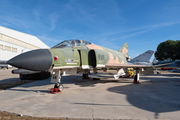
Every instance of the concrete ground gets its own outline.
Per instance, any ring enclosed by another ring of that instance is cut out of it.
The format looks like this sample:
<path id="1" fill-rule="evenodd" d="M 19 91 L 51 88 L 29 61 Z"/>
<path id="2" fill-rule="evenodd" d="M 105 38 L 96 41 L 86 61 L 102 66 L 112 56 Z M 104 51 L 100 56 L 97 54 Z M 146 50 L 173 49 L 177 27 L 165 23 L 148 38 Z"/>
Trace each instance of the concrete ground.
<path id="1" fill-rule="evenodd" d="M 19 75 L 17 74 L 13 74 L 10 72 L 14 69 L 11 68 L 9 69 L 0 69 L 0 84 L 3 83 L 7 83 L 15 81 L 18 81 L 19 79 Z"/>
<path id="2" fill-rule="evenodd" d="M 13 68 L 9 69 L 0 69 L 0 91 L 4 89 L 11 88 L 15 86 L 21 85 L 27 83 L 34 81 L 35 80 L 30 80 L 22 81 L 19 79 L 19 75 L 17 74 L 13 74 L 10 72 L 14 69 L 15 69 L 17 68 Z"/>
<path id="3" fill-rule="evenodd" d="M 121 78 L 115 81 L 112 74 L 104 73 L 100 73 L 95 75 L 90 76 L 90 79 L 82 79 L 81 75 L 71 76 L 62 78 L 62 84 L 64 85 L 64 89 L 62 93 L 56 94 L 48 94 L 50 88 L 51 88 L 55 85 L 50 83 L 50 78 L 45 80 L 37 81 L 29 83 L 12 88 L 6 90 L 0 91 L 0 110 L 29 116 L 37 117 L 70 118 L 93 119 L 140 119 L 144 120 L 149 119 L 160 119 L 164 120 L 167 119 L 176 120 L 180 119 L 180 74 L 174 73 L 159 74 L 149 75 L 142 75 L 141 78 L 140 84 L 133 84 L 133 78 Z M 94 77 L 102 78 L 99 80 L 92 80 L 93 76 Z M 3 79 L 0 77 L 1 81 Z M 0 75 L 1 77 L 1 70 Z"/>

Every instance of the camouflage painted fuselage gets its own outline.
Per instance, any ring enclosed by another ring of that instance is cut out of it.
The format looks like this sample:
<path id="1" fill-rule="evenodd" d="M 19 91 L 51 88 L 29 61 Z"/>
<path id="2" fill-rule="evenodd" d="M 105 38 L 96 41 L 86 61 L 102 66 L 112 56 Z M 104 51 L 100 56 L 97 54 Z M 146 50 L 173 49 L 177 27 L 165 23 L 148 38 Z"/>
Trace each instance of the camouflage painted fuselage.
<path id="1" fill-rule="evenodd" d="M 73 68 L 77 68 L 81 67 L 83 69 L 90 69 L 95 68 L 104 67 L 108 64 L 122 64 L 127 63 L 126 59 L 128 51 L 127 46 L 128 48 L 127 42 L 119 51 L 116 51 L 90 43 L 88 45 L 84 44 L 87 42 L 83 40 L 76 40 L 74 41 L 78 41 L 79 44 L 75 46 L 72 45 L 72 41 L 65 41 L 49 50 L 51 53 L 53 62 L 52 60 L 52 63 L 53 69 Z M 71 46 L 67 47 L 59 48 L 59 46 L 61 46 L 66 43 L 69 43 L 70 45 Z M 55 60 L 54 56 L 58 57 L 58 60 Z"/>
<path id="2" fill-rule="evenodd" d="M 119 50 L 120 51 L 116 51 L 103 47 L 99 46 L 89 42 L 82 40 L 67 40 L 62 42 L 50 49 L 40 49 L 27 52 L 19 55 L 13 58 L 7 62 L 9 64 L 22 69 L 37 71 L 43 71 L 55 69 L 63 69 L 76 68 L 84 70 L 96 68 L 111 67 L 118 67 L 118 68 L 122 67 L 127 63 L 126 59 L 128 52 L 128 46 L 126 42 Z"/>

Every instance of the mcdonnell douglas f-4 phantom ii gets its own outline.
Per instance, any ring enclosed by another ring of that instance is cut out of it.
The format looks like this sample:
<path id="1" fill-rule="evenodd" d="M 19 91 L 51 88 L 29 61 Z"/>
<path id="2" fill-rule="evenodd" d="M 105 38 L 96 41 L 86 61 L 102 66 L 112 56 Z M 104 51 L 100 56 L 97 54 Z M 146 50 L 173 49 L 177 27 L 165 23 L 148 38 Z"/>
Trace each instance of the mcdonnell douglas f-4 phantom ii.
<path id="1" fill-rule="evenodd" d="M 152 67 L 153 66 L 141 65 L 130 64 L 127 62 L 128 56 L 128 44 L 126 43 L 117 51 L 96 45 L 90 42 L 88 42 L 84 40 L 66 40 L 56 45 L 50 49 L 39 49 L 23 53 L 7 61 L 7 63 L 11 65 L 19 68 L 22 69 L 34 71 L 52 71 L 52 73 L 51 82 L 55 82 L 56 83 L 54 87 L 54 88 L 58 88 L 62 89 L 64 87 L 61 83 L 61 75 L 74 75 L 78 73 L 82 72 L 84 77 L 88 77 L 88 75 L 89 71 L 93 69 L 95 70 L 98 68 L 114 68 L 118 69 L 119 72 L 121 68 L 125 68 L 130 67 L 136 68 L 136 75 L 135 80 L 139 80 L 139 72 L 140 68 Z"/>

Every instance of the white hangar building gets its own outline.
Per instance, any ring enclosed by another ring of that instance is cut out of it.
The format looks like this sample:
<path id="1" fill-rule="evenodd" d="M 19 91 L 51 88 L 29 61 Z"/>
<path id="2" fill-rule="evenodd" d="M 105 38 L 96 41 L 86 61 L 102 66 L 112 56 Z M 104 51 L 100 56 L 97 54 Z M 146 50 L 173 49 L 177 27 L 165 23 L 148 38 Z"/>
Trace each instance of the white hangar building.
<path id="1" fill-rule="evenodd" d="M 17 55 L 22 53 L 24 51 L 38 49 L 45 49 L 49 48 L 48 46 L 35 36 L 34 36 L 17 31 L 0 26 L 0 61 L 3 60 L 8 60 Z"/>

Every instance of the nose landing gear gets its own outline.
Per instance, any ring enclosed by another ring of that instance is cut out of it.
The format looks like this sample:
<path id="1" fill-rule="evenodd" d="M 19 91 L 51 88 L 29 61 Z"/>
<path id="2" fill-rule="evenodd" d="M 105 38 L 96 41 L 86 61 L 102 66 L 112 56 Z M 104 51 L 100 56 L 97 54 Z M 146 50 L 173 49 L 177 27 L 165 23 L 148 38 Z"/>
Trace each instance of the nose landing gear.
<path id="1" fill-rule="evenodd" d="M 57 83 L 53 86 L 55 87 L 51 89 L 50 92 L 50 93 L 58 92 L 59 94 L 59 90 L 61 92 L 64 88 L 64 87 L 61 83 L 61 77 L 60 70 L 54 70 L 52 75 L 51 80 L 52 83 Z M 56 94 L 57 93 L 55 93 L 55 94 Z"/>

